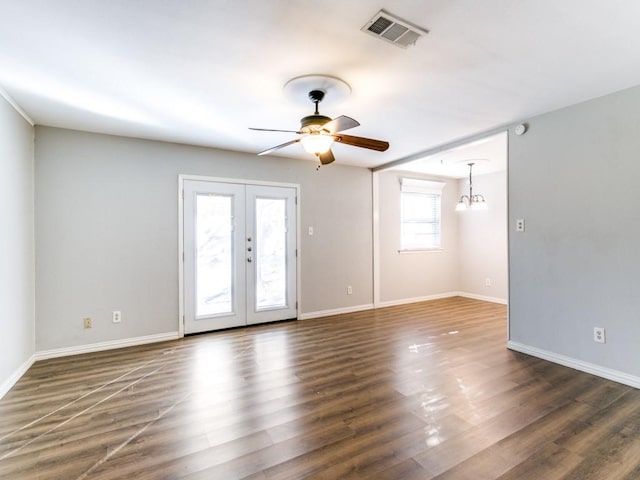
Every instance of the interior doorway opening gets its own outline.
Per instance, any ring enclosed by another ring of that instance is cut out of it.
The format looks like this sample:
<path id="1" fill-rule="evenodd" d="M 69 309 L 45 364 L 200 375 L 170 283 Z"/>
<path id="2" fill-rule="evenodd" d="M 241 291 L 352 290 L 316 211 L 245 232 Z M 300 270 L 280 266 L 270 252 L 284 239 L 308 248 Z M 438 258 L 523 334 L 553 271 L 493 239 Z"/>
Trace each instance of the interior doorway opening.
<path id="1" fill-rule="evenodd" d="M 508 304 L 508 243 L 507 188 L 508 132 L 504 130 L 473 138 L 466 143 L 462 142 L 429 152 L 405 162 L 399 162 L 375 170 L 373 182 L 374 198 L 374 289 L 376 306 L 386 306 L 457 295 L 504 304 Z M 403 179 L 412 178 L 445 182 L 441 200 L 441 248 L 408 252 L 399 248 L 400 199 Z M 455 210 L 462 196 L 469 195 L 469 163 L 473 163 L 473 195 L 480 194 L 485 200 L 486 209 Z"/>

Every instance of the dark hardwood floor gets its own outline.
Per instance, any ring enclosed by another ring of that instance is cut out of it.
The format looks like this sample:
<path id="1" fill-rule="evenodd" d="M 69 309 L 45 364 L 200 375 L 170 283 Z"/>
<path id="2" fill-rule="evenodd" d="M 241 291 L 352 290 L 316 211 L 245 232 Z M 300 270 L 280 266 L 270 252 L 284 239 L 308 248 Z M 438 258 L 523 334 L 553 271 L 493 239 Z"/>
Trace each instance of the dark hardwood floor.
<path id="1" fill-rule="evenodd" d="M 453 298 L 312 320 L 274 324 L 201 335 L 177 341 L 37 362 L 0 402 L 0 478 L 7 480 L 28 479 L 278 479 L 515 479 L 640 479 L 640 391 L 506 349 L 506 307 L 464 298 Z"/>

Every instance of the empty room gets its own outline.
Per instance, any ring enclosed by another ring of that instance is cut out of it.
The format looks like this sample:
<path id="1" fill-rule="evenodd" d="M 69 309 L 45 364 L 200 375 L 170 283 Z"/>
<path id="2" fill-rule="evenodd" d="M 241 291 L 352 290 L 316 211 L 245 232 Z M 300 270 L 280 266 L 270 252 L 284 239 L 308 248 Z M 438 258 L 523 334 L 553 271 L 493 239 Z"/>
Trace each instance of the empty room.
<path id="1" fill-rule="evenodd" d="M 637 39 L 638 2 L 464 0 L 323 2 L 195 0 L 23 0 L 0 0 L 0 219 L 0 479 L 292 479 L 504 479 L 640 479 L 640 360 L 639 227 L 634 212 L 640 174 L 640 43 Z"/>

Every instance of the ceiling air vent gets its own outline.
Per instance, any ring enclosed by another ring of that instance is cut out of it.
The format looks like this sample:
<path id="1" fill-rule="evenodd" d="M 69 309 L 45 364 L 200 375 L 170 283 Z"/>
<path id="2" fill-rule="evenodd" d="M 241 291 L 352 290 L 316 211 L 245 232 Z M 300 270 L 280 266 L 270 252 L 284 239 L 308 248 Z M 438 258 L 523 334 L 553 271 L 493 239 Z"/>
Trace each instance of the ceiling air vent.
<path id="1" fill-rule="evenodd" d="M 380 10 L 373 18 L 364 25 L 361 30 L 405 49 L 408 45 L 414 45 L 420 37 L 427 34 L 428 30 L 416 26 L 391 15 L 384 10 Z"/>

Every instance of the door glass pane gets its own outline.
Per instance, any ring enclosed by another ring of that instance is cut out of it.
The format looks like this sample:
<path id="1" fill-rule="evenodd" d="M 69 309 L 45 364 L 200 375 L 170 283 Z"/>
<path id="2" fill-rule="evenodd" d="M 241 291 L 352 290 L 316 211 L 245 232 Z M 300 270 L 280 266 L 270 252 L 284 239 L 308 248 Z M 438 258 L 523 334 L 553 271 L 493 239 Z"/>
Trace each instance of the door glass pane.
<path id="1" fill-rule="evenodd" d="M 196 317 L 201 317 L 233 312 L 233 292 L 232 288 L 233 276 L 233 202 L 231 196 L 222 195 L 198 194 L 196 198 Z"/>
<path id="2" fill-rule="evenodd" d="M 256 310 L 286 307 L 286 246 L 286 199 L 256 198 Z"/>

